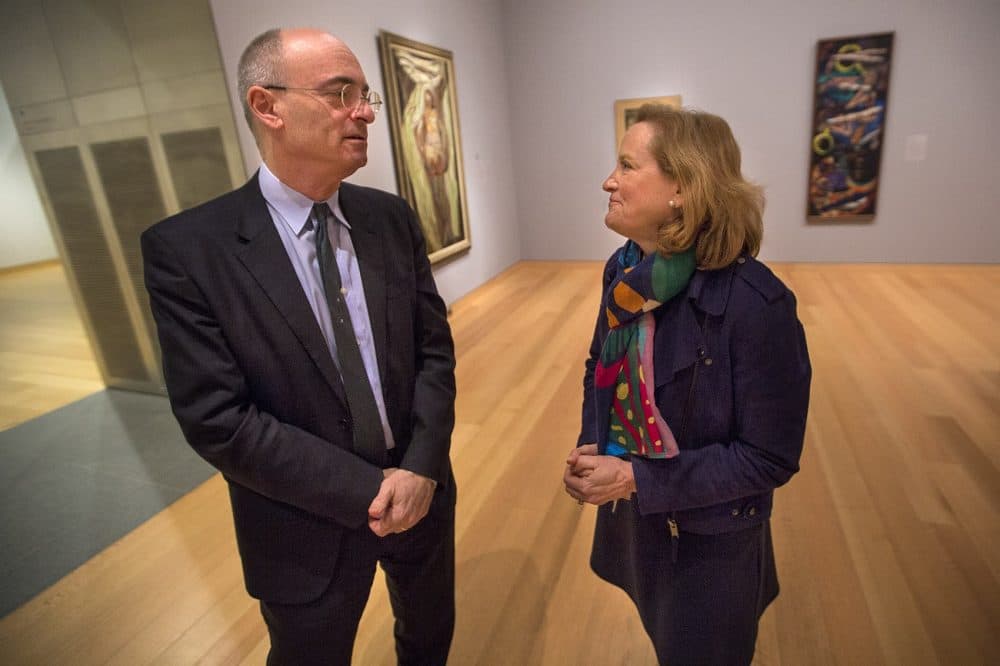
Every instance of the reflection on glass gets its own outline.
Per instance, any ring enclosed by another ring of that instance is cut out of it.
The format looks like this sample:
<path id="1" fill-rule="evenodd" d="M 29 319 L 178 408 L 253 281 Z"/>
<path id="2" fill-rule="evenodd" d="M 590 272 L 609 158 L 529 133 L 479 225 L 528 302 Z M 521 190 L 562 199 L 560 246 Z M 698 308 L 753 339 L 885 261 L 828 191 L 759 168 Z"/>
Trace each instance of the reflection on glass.
<path id="1" fill-rule="evenodd" d="M 133 329 L 104 234 L 100 225 L 92 194 L 85 177 L 79 148 L 71 147 L 36 151 L 35 157 L 66 252 L 64 257 L 77 281 L 79 294 L 95 334 L 91 340 L 99 349 L 110 377 L 143 381 L 150 381 Z"/>
<path id="2" fill-rule="evenodd" d="M 125 259 L 130 279 L 140 303 L 148 331 L 155 332 L 144 283 L 139 237 L 144 230 L 167 215 L 154 168 L 148 142 L 145 136 L 123 140 L 92 144 L 91 147 Z M 151 335 L 153 344 L 156 345 L 155 335 Z"/>
<path id="3" fill-rule="evenodd" d="M 232 188 L 221 134 L 219 128 L 211 128 L 182 131 L 162 135 L 162 140 L 170 172 L 180 208 L 186 209 L 226 193 Z"/>

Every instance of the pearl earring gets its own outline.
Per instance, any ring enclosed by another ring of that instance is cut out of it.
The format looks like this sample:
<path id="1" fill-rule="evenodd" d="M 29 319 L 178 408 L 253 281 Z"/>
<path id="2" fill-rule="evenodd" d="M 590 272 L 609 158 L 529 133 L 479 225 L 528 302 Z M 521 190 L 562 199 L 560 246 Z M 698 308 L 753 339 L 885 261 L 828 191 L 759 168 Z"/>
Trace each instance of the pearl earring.
<path id="1" fill-rule="evenodd" d="M 668 202 L 670 207 L 676 209 L 677 207 L 675 200 L 671 200 Z"/>

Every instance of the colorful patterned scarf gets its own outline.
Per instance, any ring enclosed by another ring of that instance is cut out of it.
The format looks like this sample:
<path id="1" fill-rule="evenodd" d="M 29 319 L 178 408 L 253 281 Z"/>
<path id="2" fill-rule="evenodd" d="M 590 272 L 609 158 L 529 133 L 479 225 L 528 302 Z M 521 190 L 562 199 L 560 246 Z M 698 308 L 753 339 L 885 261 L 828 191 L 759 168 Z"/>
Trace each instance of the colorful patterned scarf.
<path id="1" fill-rule="evenodd" d="M 653 357 L 655 321 L 651 311 L 685 290 L 696 265 L 694 248 L 666 259 L 658 253 L 643 257 L 639 246 L 630 240 L 619 254 L 619 270 L 609 286 L 606 298 L 606 314 L 610 330 L 601 352 L 595 375 L 598 437 L 605 440 L 601 453 L 618 456 L 629 454 L 652 458 L 668 458 L 678 455 L 677 442 L 655 404 Z"/>

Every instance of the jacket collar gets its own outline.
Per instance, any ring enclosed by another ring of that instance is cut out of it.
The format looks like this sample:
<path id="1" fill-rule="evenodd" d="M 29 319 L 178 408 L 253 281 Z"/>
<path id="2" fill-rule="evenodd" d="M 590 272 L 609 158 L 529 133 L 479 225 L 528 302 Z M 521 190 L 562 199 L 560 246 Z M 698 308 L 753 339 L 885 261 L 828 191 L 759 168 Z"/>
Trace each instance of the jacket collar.
<path id="1" fill-rule="evenodd" d="M 698 311 L 705 316 L 717 317 L 723 315 L 727 306 L 735 270 L 734 265 L 716 270 L 696 270 L 689 283 L 686 295 L 688 299 L 669 305 L 660 315 L 656 330 L 656 348 L 665 352 L 654 354 L 655 385 L 659 387 L 671 381 L 678 372 L 697 363 L 703 355 L 715 353 L 707 345 L 704 324 L 699 321 Z"/>
<path id="2" fill-rule="evenodd" d="M 326 348 L 324 339 L 306 300 L 275 229 L 255 174 L 244 187 L 244 209 L 237 227 L 237 233 L 248 246 L 244 256 L 248 267 L 299 336 L 307 350 L 339 395 L 345 395 L 338 373 Z M 357 257 L 375 344 L 376 356 L 384 387 L 388 385 L 387 341 L 388 337 L 385 251 L 383 245 L 383 235 L 378 233 L 381 220 L 366 200 L 364 188 L 342 182 L 339 189 L 339 203 L 348 224 Z M 253 242 L 271 236 L 273 242 Z"/>
<path id="3" fill-rule="evenodd" d="M 699 310 L 708 315 L 715 316 L 721 316 L 726 310 L 735 270 L 735 263 L 729 266 L 715 270 L 696 270 L 690 281 L 687 293 L 688 297 Z"/>
<path id="4" fill-rule="evenodd" d="M 339 399 L 346 405 L 346 393 L 328 347 L 278 234 L 259 186 L 257 173 L 239 190 L 243 197 L 242 211 L 236 224 L 236 233 L 239 243 L 236 255 L 256 281 L 266 296 L 285 320 Z"/>
<path id="5" fill-rule="evenodd" d="M 273 228 L 273 222 L 267 209 L 266 202 L 261 193 L 259 182 L 259 173 L 255 172 L 251 178 L 238 190 L 242 196 L 243 204 L 242 210 L 237 222 L 236 229 L 237 235 L 242 242 L 252 241 L 263 232 Z"/>

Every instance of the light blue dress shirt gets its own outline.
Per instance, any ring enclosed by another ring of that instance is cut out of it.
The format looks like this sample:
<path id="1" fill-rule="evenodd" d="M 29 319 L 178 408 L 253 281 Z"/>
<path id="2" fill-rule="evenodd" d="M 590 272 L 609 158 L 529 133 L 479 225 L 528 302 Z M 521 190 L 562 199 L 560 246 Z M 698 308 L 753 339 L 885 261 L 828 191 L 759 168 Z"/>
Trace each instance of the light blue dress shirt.
<path id="1" fill-rule="evenodd" d="M 259 172 L 259 184 L 272 219 L 326 342 L 334 362 L 339 366 L 334 334 L 315 247 L 315 231 L 310 215 L 314 201 L 281 182 L 263 163 Z M 331 221 L 328 236 L 333 247 L 347 306 L 364 365 L 375 399 L 385 438 L 387 448 L 394 448 L 394 438 L 387 418 L 371 325 L 357 258 L 350 235 L 350 225 L 339 206 L 339 189 L 327 201 L 336 221 Z"/>

